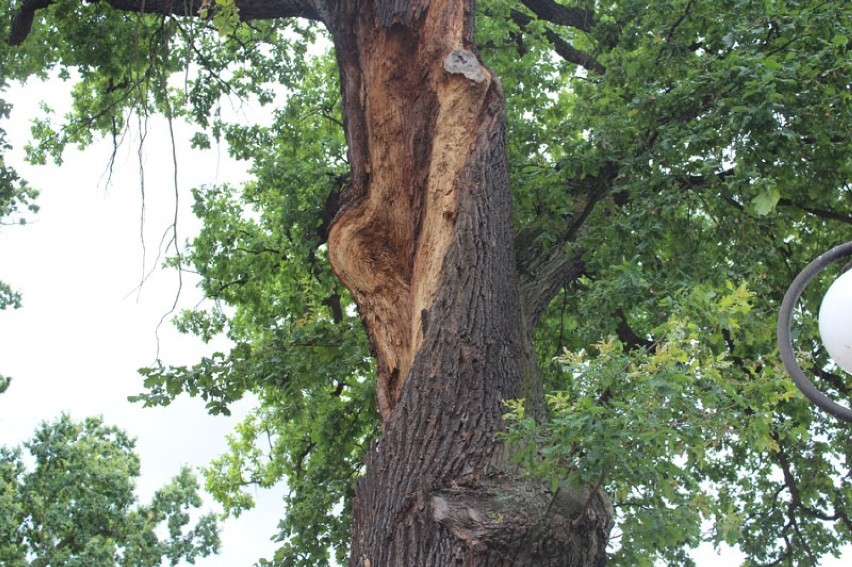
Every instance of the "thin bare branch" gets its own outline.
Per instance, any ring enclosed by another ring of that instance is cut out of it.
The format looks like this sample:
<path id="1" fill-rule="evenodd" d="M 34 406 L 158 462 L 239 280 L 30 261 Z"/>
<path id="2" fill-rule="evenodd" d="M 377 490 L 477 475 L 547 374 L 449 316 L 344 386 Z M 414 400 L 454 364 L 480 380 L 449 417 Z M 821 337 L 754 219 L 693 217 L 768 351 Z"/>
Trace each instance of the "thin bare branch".
<path id="1" fill-rule="evenodd" d="M 144 156 L 143 149 L 145 139 L 147 135 L 147 116 L 138 115 L 138 125 L 140 132 L 140 138 L 137 150 L 137 154 L 139 169 L 139 185 L 141 200 L 140 208 L 139 235 L 142 248 L 142 264 L 141 277 L 139 287 L 139 294 L 146 277 L 145 273 L 147 268 L 147 249 L 144 235 L 146 211 L 146 196 L 145 187 Z M 139 296 L 137 294 L 137 301 Z"/>
<path id="2" fill-rule="evenodd" d="M 183 273 L 182 264 L 183 262 L 178 234 L 178 222 L 180 199 L 179 191 L 178 168 L 177 147 L 174 129 L 174 119 L 171 104 L 166 96 L 166 115 L 169 132 L 173 165 L 173 184 L 175 204 L 174 203 L 173 220 L 170 227 L 171 233 L 171 243 L 174 247 L 178 277 L 178 285 L 172 305 L 168 311 L 163 314 L 155 330 L 157 349 L 157 354 L 156 358 L 159 359 L 159 351 L 160 347 L 159 332 L 161 326 L 169 316 L 170 316 L 176 311 L 183 287 Z M 163 79 L 165 83 L 165 76 Z"/>

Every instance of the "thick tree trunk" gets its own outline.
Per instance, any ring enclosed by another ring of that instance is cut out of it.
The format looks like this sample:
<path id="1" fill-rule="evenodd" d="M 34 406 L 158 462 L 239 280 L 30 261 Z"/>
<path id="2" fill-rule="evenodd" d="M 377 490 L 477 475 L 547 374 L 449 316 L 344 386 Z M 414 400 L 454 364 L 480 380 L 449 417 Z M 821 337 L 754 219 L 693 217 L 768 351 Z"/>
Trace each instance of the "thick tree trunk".
<path id="1" fill-rule="evenodd" d="M 366 475 L 358 481 L 350 565 L 370 567 L 476 565 L 602 565 L 612 517 L 606 496 L 588 490 L 564 491 L 555 496 L 535 481 L 519 478 L 496 434 L 501 428 L 504 400 L 524 397 L 531 413 L 541 412 L 542 399 L 531 340 L 521 307 L 513 246 L 512 215 L 504 139 L 503 92 L 499 81 L 473 54 L 473 15 L 470 0 L 344 1 L 330 25 L 340 66 L 352 178 L 329 236 L 331 265 L 357 301 L 377 362 L 377 394 L 384 434 L 367 456 Z"/>

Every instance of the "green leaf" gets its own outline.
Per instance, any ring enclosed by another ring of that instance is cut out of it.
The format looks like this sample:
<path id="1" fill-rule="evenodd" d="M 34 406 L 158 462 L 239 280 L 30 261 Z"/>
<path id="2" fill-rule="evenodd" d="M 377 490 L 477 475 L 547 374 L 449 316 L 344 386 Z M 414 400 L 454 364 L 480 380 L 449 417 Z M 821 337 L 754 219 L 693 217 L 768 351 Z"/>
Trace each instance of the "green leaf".
<path id="1" fill-rule="evenodd" d="M 767 215 L 774 211 L 781 196 L 779 191 L 775 186 L 764 188 L 752 201 L 752 204 L 756 214 L 763 216 Z"/>

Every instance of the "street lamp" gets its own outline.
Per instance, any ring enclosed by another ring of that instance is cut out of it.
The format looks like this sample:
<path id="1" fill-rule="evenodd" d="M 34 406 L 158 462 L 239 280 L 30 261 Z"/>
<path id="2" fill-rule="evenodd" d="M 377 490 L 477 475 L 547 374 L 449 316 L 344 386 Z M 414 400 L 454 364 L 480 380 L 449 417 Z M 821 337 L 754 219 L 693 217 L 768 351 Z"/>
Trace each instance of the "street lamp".
<path id="1" fill-rule="evenodd" d="M 802 293 L 809 282 L 829 265 L 837 260 L 852 256 L 852 241 L 835 247 L 823 254 L 806 266 L 789 287 L 782 302 L 778 319 L 778 342 L 782 361 L 794 382 L 810 401 L 822 409 L 843 420 L 852 422 L 852 410 L 833 401 L 815 387 L 805 375 L 796 360 L 790 335 L 791 322 L 793 311 Z M 836 364 L 847 372 L 852 374 L 852 271 L 848 271 L 835 280 L 824 297 L 819 314 L 819 330 L 824 345 Z"/>

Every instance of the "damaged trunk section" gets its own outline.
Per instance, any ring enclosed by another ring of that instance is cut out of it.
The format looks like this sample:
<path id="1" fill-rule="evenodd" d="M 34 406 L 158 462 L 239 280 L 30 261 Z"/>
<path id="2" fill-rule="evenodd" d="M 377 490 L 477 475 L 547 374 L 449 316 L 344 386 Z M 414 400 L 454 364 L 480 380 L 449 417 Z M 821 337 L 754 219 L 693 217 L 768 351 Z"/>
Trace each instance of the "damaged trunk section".
<path id="1" fill-rule="evenodd" d="M 335 35 L 344 91 L 344 106 L 353 172 L 351 185 L 344 194 L 343 207 L 330 231 L 329 250 L 332 267 L 356 299 L 378 363 L 377 398 L 383 421 L 389 418 L 422 340 L 449 243 L 453 237 L 461 173 L 475 149 L 477 132 L 484 121 L 494 120 L 486 101 L 493 87 L 491 75 L 465 46 L 469 16 L 460 0 L 433 3 L 427 11 L 397 2 L 380 9 L 381 15 L 366 5 L 354 10 L 350 18 L 356 22 L 341 26 L 348 33 Z"/>

